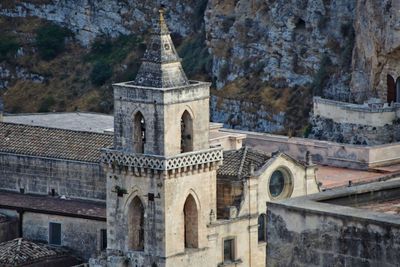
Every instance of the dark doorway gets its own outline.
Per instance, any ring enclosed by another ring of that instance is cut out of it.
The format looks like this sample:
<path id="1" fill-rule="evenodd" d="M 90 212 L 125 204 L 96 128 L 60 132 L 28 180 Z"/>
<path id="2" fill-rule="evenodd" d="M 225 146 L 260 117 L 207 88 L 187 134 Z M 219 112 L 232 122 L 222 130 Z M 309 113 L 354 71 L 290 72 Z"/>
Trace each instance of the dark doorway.
<path id="1" fill-rule="evenodd" d="M 391 75 L 387 75 L 387 101 L 389 104 L 396 101 L 397 100 L 396 93 L 396 84 L 394 79 Z"/>

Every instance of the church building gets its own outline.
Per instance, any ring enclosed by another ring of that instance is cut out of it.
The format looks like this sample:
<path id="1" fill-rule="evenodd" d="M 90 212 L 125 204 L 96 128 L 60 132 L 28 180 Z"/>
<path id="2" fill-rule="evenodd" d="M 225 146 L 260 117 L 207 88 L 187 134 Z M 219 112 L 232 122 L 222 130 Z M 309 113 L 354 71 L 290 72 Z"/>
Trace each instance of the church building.
<path id="1" fill-rule="evenodd" d="M 280 153 L 269 155 L 244 146 L 238 150 L 224 151 L 223 146 L 210 146 L 209 99 L 209 83 L 188 80 L 172 41 L 161 8 L 158 22 L 153 32 L 136 79 L 132 81 L 114 84 L 114 147 L 102 149 L 101 159 L 106 177 L 107 225 L 107 252 L 90 260 L 90 266 L 140 267 L 147 266 L 266 266 L 266 200 L 281 199 L 318 192 L 314 165 L 300 162 Z"/>

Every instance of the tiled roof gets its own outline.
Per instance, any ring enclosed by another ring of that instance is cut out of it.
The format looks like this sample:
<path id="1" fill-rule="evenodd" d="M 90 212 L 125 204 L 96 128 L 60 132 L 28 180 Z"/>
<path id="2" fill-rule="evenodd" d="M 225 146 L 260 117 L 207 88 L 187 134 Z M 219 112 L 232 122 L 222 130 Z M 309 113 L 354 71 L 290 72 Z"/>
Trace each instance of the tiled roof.
<path id="1" fill-rule="evenodd" d="M 238 150 L 224 151 L 223 158 L 223 163 L 218 170 L 217 173 L 218 178 L 241 179 L 249 176 L 250 172 L 251 164 L 254 168 L 254 171 L 256 171 L 264 165 L 271 157 L 271 156 L 263 152 L 255 150 L 249 147 L 245 146 Z"/>
<path id="2" fill-rule="evenodd" d="M 65 254 L 65 252 L 60 251 L 42 244 L 39 244 L 25 240 L 21 238 L 18 238 L 13 240 L 1 243 L 0 244 L 0 266 L 19 266 L 41 260 L 44 260 L 45 258 L 56 257 Z"/>
<path id="3" fill-rule="evenodd" d="M 38 195 L 22 194 L 14 192 L 4 191 L 0 191 L 0 208 L 15 209 L 23 210 L 40 213 L 51 214 L 56 214 L 64 216 L 77 217 L 95 220 L 106 221 L 106 204 L 102 202 L 87 201 L 71 199 L 61 199 L 57 197 L 53 197 L 44 195 Z"/>
<path id="4" fill-rule="evenodd" d="M 0 152 L 4 152 L 43 157 L 57 158 L 62 159 L 90 162 L 99 162 L 100 156 L 100 149 L 104 147 L 108 147 L 112 145 L 113 139 L 112 135 L 89 132 L 67 130 L 18 124 L 0 122 Z"/>

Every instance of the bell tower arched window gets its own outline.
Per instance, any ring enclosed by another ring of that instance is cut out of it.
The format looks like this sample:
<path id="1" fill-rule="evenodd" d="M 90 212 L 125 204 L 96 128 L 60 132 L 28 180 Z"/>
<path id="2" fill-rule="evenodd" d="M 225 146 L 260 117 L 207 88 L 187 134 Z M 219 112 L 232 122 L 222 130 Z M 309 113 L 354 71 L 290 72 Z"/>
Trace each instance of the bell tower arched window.
<path id="1" fill-rule="evenodd" d="M 184 232 L 185 248 L 198 248 L 198 215 L 197 206 L 195 200 L 192 195 L 189 195 L 186 200 L 184 206 Z"/>
<path id="2" fill-rule="evenodd" d="M 193 151 L 193 121 L 191 116 L 188 111 L 187 112 L 186 109 L 181 118 L 181 153 Z"/>
<path id="3" fill-rule="evenodd" d="M 144 153 L 144 147 L 146 140 L 146 132 L 145 121 L 143 116 L 141 112 L 137 112 L 134 117 L 133 128 L 133 148 L 135 153 Z"/>
<path id="4" fill-rule="evenodd" d="M 129 208 L 128 222 L 129 248 L 133 250 L 144 250 L 144 207 L 139 197 L 136 196 L 131 202 Z"/>

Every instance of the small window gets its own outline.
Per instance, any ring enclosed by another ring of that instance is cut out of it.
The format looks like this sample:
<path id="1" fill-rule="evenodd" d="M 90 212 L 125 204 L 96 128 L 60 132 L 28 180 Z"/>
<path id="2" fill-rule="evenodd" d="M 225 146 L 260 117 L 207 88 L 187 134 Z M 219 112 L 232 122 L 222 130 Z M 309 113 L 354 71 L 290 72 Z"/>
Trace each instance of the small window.
<path id="1" fill-rule="evenodd" d="M 61 224 L 59 223 L 51 223 L 53 222 L 49 223 L 49 244 L 54 245 L 61 245 Z"/>
<path id="2" fill-rule="evenodd" d="M 261 242 L 266 242 L 266 216 L 265 214 L 261 214 L 258 218 L 258 241 Z"/>
<path id="3" fill-rule="evenodd" d="M 105 229 L 101 229 L 100 232 L 100 248 L 101 250 L 105 250 L 107 247 L 107 230 Z"/>
<path id="4" fill-rule="evenodd" d="M 235 258 L 234 251 L 234 239 L 227 239 L 225 240 L 224 241 L 224 262 L 234 262 Z"/>

